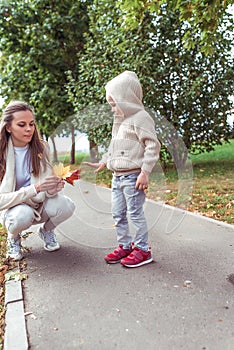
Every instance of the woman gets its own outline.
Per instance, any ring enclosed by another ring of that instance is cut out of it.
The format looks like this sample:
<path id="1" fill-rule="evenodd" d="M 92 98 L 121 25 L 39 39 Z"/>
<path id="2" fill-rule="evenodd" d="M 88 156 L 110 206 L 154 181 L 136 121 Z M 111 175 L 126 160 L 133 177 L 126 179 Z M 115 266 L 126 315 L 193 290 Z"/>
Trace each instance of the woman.
<path id="1" fill-rule="evenodd" d="M 20 233 L 35 224 L 42 223 L 38 231 L 39 236 L 44 242 L 44 248 L 48 251 L 53 251 L 58 250 L 60 246 L 56 239 L 54 228 L 59 224 L 69 218 L 72 214 L 75 208 L 74 204 L 69 198 L 58 193 L 64 188 L 64 181 L 58 177 L 52 175 L 52 167 L 49 160 L 49 151 L 47 143 L 41 138 L 35 122 L 33 109 L 26 103 L 21 101 L 12 101 L 6 107 L 3 112 L 0 127 L 0 212 L 3 226 L 7 229 L 8 236 L 7 243 L 7 256 L 17 260 L 22 259 L 23 255 L 21 248 L 21 244 Z"/>

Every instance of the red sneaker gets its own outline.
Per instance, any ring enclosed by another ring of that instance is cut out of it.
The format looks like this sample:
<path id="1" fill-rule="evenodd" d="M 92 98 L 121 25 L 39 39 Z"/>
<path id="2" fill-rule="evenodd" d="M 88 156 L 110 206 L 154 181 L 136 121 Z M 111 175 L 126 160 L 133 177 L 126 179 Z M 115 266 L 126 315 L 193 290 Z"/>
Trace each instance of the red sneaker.
<path id="1" fill-rule="evenodd" d="M 114 251 L 105 256 L 105 258 L 104 258 L 107 263 L 112 264 L 120 262 L 122 258 L 124 258 L 128 256 L 132 251 L 132 247 L 129 249 L 123 249 L 123 245 L 119 245 Z"/>
<path id="2" fill-rule="evenodd" d="M 121 261 L 121 264 L 126 267 L 138 267 L 142 265 L 147 264 L 153 261 L 150 251 L 146 252 L 142 250 L 137 247 L 135 247 L 130 255 L 125 258 L 124 257 Z"/>

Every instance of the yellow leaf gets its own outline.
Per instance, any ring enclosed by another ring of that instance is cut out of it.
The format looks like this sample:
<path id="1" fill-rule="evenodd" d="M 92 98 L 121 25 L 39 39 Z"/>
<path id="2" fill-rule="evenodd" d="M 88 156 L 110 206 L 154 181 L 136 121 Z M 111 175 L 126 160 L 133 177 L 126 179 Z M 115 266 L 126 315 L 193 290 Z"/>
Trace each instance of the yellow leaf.
<path id="1" fill-rule="evenodd" d="M 53 167 L 53 171 L 54 175 L 59 177 L 63 179 L 67 179 L 65 178 L 71 175 L 71 173 L 70 166 L 68 166 L 64 167 L 62 163 L 58 163 L 60 164 L 56 165 Z"/>

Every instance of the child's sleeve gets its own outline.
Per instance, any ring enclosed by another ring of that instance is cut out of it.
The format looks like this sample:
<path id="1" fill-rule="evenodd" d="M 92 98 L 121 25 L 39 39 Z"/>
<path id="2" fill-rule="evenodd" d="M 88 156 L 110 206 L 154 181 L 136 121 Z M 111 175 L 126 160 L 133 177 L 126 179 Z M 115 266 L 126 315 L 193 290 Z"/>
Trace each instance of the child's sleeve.
<path id="1" fill-rule="evenodd" d="M 144 121 L 141 126 L 138 125 L 137 129 L 137 133 L 139 140 L 144 147 L 144 151 L 143 162 L 141 170 L 142 170 L 148 173 L 152 173 L 151 172 L 156 163 L 159 158 L 161 146 L 160 142 L 158 140 L 153 119 L 152 118 L 148 116 L 148 118 L 145 118 Z"/>
<path id="2" fill-rule="evenodd" d="M 103 154 L 101 160 L 100 159 L 99 164 L 103 163 L 107 164 L 108 152 L 107 152 Z"/>

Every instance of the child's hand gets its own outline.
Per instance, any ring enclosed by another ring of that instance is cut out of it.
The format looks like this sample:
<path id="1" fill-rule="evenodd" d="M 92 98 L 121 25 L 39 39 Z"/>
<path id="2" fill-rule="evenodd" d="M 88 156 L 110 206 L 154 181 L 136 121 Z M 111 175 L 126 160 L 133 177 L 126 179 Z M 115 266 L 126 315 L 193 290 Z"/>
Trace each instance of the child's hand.
<path id="1" fill-rule="evenodd" d="M 141 171 L 141 172 L 138 177 L 136 183 L 135 188 L 138 190 L 143 190 L 143 191 L 147 189 L 148 187 L 148 174 L 145 172 Z"/>
<path id="2" fill-rule="evenodd" d="M 98 172 L 103 170 L 106 166 L 106 164 L 104 163 L 100 163 L 102 164 L 98 163 L 84 162 L 81 164 L 86 165 L 87 165 L 91 167 L 95 168 L 97 169 L 93 172 L 95 173 L 99 173 Z"/>

